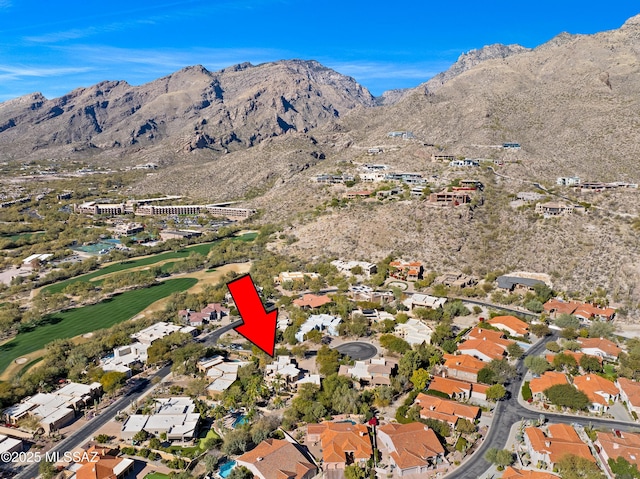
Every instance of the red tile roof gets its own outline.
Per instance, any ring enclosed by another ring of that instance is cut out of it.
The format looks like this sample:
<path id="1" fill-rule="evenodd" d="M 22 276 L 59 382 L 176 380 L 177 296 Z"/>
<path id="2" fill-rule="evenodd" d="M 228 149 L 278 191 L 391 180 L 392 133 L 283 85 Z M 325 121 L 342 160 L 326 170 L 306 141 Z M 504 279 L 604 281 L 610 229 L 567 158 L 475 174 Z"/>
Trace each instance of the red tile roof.
<path id="1" fill-rule="evenodd" d="M 534 427 L 529 427 L 525 429 L 525 434 L 528 438 L 534 451 L 544 454 L 548 454 L 552 464 L 556 463 L 564 456 L 568 454 L 572 454 L 589 460 L 595 462 L 588 446 L 582 442 L 573 428 L 566 424 L 552 424 L 548 426 L 548 435 L 545 435 L 541 429 Z"/>
<path id="2" fill-rule="evenodd" d="M 596 358 L 601 365 L 602 363 L 602 358 L 598 356 L 587 355 L 581 352 L 574 351 L 568 350 L 563 350 L 562 354 L 573 357 L 578 365 L 580 364 L 580 360 L 585 356 Z M 555 359 L 555 354 L 547 354 L 545 357 L 549 363 L 553 363 L 554 357 Z"/>
<path id="3" fill-rule="evenodd" d="M 487 339 L 470 339 L 458 345 L 458 351 L 467 354 L 471 354 L 471 352 L 476 351 L 491 359 L 501 359 L 505 356 L 506 346 Z"/>
<path id="4" fill-rule="evenodd" d="M 563 373 L 551 371 L 548 371 L 538 378 L 535 378 L 530 381 L 530 389 L 533 394 L 543 393 L 547 389 L 555 385 L 568 384 L 568 380 L 565 374 Z"/>
<path id="5" fill-rule="evenodd" d="M 611 432 L 597 432 L 597 442 L 609 458 L 617 459 L 619 457 L 624 457 L 630 463 L 640 467 L 640 434 L 625 432 L 620 431 L 618 435 Z"/>
<path id="6" fill-rule="evenodd" d="M 367 426 L 360 424 L 323 422 L 318 427 L 315 431 L 319 431 L 322 426 L 324 430 L 321 433 L 320 439 L 323 451 L 323 459 L 325 463 L 346 463 L 346 459 L 347 453 L 352 453 L 355 460 L 363 459 L 368 460 L 371 456 L 373 452 Z"/>
<path id="7" fill-rule="evenodd" d="M 316 466 L 293 444 L 285 440 L 269 439 L 262 442 L 252 450 L 237 458 L 238 465 L 243 463 L 250 464 L 259 471 L 262 479 L 300 479 L 305 476 L 308 472 L 317 470 Z"/>
<path id="8" fill-rule="evenodd" d="M 636 407 L 640 407 L 640 383 L 630 380 L 626 378 L 618 378 L 617 385 L 621 391 L 625 391 L 624 392 L 628 398 L 628 402 L 631 406 Z"/>
<path id="9" fill-rule="evenodd" d="M 432 379 L 427 390 L 435 390 L 446 394 L 452 397 L 455 395 L 463 394 L 469 396 L 472 388 L 470 384 L 466 382 L 453 379 L 437 376 Z"/>
<path id="10" fill-rule="evenodd" d="M 513 468 L 509 466 L 503 471 L 502 479 L 559 479 L 559 476 L 545 471 L 531 470 L 521 470 Z"/>
<path id="11" fill-rule="evenodd" d="M 302 298 L 294 300 L 292 303 L 299 307 L 305 307 L 316 308 L 328 303 L 330 303 L 333 301 L 326 295 L 319 296 L 312 294 L 303 294 Z"/>
<path id="12" fill-rule="evenodd" d="M 503 329 L 500 327 L 508 328 L 513 331 L 518 335 L 526 335 L 529 330 L 529 324 L 513 316 L 508 315 L 506 316 L 498 316 L 491 319 L 486 322 L 490 324 L 499 329 Z"/>
<path id="13" fill-rule="evenodd" d="M 617 358 L 622 350 L 613 342 L 605 338 L 578 338 L 578 342 L 580 343 L 582 349 L 598 349 L 606 354 Z"/>
<path id="14" fill-rule="evenodd" d="M 426 418 L 431 418 L 441 420 L 452 424 L 456 423 L 458 418 L 463 418 L 472 421 L 476 419 L 480 413 L 480 408 L 475 406 L 471 406 L 459 403 L 455 401 L 440 398 L 420 393 L 416 398 L 415 403 L 420 405 L 421 409 L 420 416 Z"/>
<path id="15" fill-rule="evenodd" d="M 604 405 L 608 405 L 608 400 L 597 392 L 602 392 L 612 396 L 617 396 L 620 392 L 613 382 L 595 374 L 586 374 L 588 375 L 574 377 L 574 384 L 578 390 L 584 392 L 592 403 L 596 403 Z"/>
<path id="16" fill-rule="evenodd" d="M 397 466 L 401 469 L 407 469 L 412 467 L 425 466 L 429 464 L 428 459 L 435 458 L 445 452 L 435 433 L 425 425 L 421 423 L 411 423 L 402 425 L 395 423 L 391 423 L 378 428 L 378 431 L 387 434 L 391 440 L 395 449 L 390 455 Z"/>
<path id="17" fill-rule="evenodd" d="M 445 363 L 444 366 L 448 369 L 458 370 L 464 372 L 476 374 L 487 364 L 472 356 L 464 354 L 456 355 L 444 354 Z"/>

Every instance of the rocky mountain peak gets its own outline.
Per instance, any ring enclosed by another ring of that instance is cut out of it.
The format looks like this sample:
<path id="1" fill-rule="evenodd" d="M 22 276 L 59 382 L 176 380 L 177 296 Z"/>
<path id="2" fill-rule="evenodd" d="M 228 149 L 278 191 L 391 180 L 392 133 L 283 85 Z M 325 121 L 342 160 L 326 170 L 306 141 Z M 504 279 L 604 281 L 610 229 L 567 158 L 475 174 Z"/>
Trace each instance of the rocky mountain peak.
<path id="1" fill-rule="evenodd" d="M 457 61 L 446 71 L 435 76 L 421 86 L 426 94 L 433 94 L 447 82 L 468 70 L 485 61 L 500 58 L 505 58 L 531 50 L 516 44 L 507 45 L 501 44 L 492 44 L 479 49 L 474 49 L 460 55 Z"/>

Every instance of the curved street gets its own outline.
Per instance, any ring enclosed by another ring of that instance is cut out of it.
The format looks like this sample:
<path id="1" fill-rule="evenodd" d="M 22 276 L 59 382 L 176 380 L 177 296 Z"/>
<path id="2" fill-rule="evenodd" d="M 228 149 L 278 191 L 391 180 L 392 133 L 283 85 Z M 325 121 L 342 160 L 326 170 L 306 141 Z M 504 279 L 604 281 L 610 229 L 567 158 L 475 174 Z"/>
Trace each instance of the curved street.
<path id="1" fill-rule="evenodd" d="M 453 471 L 445 476 L 449 479 L 465 479 L 473 477 L 481 478 L 491 466 L 484 458 L 485 452 L 490 448 L 504 449 L 508 439 L 510 430 L 513 424 L 523 419 L 538 420 L 542 413 L 548 422 L 565 423 L 576 423 L 586 426 L 595 426 L 627 430 L 636 429 L 640 431 L 640 426 L 632 423 L 602 418 L 578 416 L 529 410 L 518 402 L 518 396 L 526 370 L 524 363 L 524 358 L 529 355 L 538 355 L 544 351 L 546 342 L 557 338 L 556 333 L 554 335 L 543 338 L 530 348 L 525 355 L 518 361 L 516 365 L 520 380 L 514 381 L 507 386 L 508 398 L 498 403 L 494 411 L 494 417 L 488 433 L 482 445 L 469 459 L 465 461 Z"/>

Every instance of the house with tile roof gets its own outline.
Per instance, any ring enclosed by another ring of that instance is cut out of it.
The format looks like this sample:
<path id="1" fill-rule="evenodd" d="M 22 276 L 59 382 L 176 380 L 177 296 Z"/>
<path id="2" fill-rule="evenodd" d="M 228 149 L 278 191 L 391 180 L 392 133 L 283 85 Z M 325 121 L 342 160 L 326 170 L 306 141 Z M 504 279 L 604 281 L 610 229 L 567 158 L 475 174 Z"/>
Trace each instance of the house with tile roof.
<path id="1" fill-rule="evenodd" d="M 530 381 L 530 388 L 534 399 L 541 400 L 545 400 L 544 391 L 549 388 L 556 385 L 569 384 L 569 381 L 564 373 L 552 371 L 547 371 L 538 378 L 535 378 Z"/>
<path id="2" fill-rule="evenodd" d="M 181 310 L 178 313 L 180 319 L 188 325 L 196 327 L 214 321 L 218 321 L 222 319 L 222 317 L 229 314 L 229 309 L 224 307 L 219 303 L 210 303 L 199 312 L 193 311 L 189 309 Z"/>
<path id="3" fill-rule="evenodd" d="M 546 471 L 517 469 L 510 466 L 508 466 L 504 471 L 502 475 L 502 479 L 559 479 L 559 476 Z"/>
<path id="4" fill-rule="evenodd" d="M 568 314 L 573 315 L 585 321 L 600 320 L 610 321 L 614 319 L 616 310 L 608 307 L 604 308 L 591 304 L 574 301 L 564 301 L 556 298 L 552 298 L 543 305 L 544 310 L 554 318 L 561 314 Z"/>
<path id="5" fill-rule="evenodd" d="M 354 366 L 346 365 L 341 365 L 337 374 L 353 378 L 357 380 L 362 380 L 371 385 L 391 385 L 391 377 L 397 366 L 396 362 L 383 357 L 381 358 L 374 358 L 364 361 L 355 361 Z"/>
<path id="6" fill-rule="evenodd" d="M 593 412 L 606 412 L 612 402 L 617 400 L 620 392 L 613 382 L 595 374 L 588 374 L 574 377 L 574 386 L 579 390 L 586 394 L 591 403 L 590 410 Z"/>
<path id="7" fill-rule="evenodd" d="M 615 383 L 620 392 L 620 400 L 625 402 L 630 413 L 633 412 L 640 416 L 640 383 L 629 379 L 620 377 Z"/>
<path id="8" fill-rule="evenodd" d="M 501 359 L 505 357 L 507 347 L 514 342 L 505 338 L 502 332 L 475 327 L 468 334 L 468 339 L 457 346 L 460 353 L 472 356 L 484 362 L 489 362 L 495 359 Z"/>
<path id="9" fill-rule="evenodd" d="M 454 428 L 459 418 L 474 422 L 480 415 L 480 408 L 478 407 L 459 403 L 455 401 L 428 395 L 423 393 L 419 393 L 414 403 L 419 405 L 421 409 L 420 414 L 421 417 L 427 419 L 429 418 L 447 422 Z"/>
<path id="10" fill-rule="evenodd" d="M 406 261 L 397 260 L 389 262 L 389 276 L 397 279 L 409 281 L 416 281 L 421 278 L 423 271 L 423 266 L 421 262 L 415 261 L 406 262 Z"/>
<path id="11" fill-rule="evenodd" d="M 622 349 L 613 342 L 605 338 L 577 338 L 581 346 L 581 350 L 583 353 L 609 360 L 617 360 L 622 350 Z"/>
<path id="12" fill-rule="evenodd" d="M 570 454 L 578 456 L 593 462 L 597 462 L 592 455 L 589 446 L 582 441 L 574 429 L 569 424 L 551 424 L 546 427 L 547 434 L 542 429 L 535 427 L 526 427 L 524 433 L 524 441 L 531 458 L 532 464 L 538 466 L 542 463 L 546 464 L 549 468 L 553 468 L 558 461 L 565 455 Z"/>
<path id="13" fill-rule="evenodd" d="M 486 363 L 470 355 L 464 354 L 456 355 L 444 354 L 445 361 L 444 365 L 447 377 L 472 382 L 477 382 L 477 376 L 479 371 L 486 366 Z"/>
<path id="14" fill-rule="evenodd" d="M 319 471 L 308 453 L 301 445 L 284 440 L 268 439 L 259 444 L 252 450 L 242 455 L 236 459 L 237 465 L 246 467 L 253 473 L 254 478 L 263 479 L 312 479 Z"/>
<path id="15" fill-rule="evenodd" d="M 317 308 L 326 304 L 333 302 L 331 298 L 326 295 L 304 294 L 301 298 L 293 300 L 293 304 L 303 309 L 312 309 Z"/>
<path id="16" fill-rule="evenodd" d="M 434 465 L 446 463 L 445 451 L 433 430 L 421 423 L 416 422 L 407 424 L 390 423 L 377 428 L 378 444 L 385 448 L 389 454 L 392 463 L 400 477 L 410 474 L 420 474 L 427 473 Z"/>
<path id="17" fill-rule="evenodd" d="M 465 400 L 471 398 L 472 384 L 462 381 L 445 377 L 435 376 L 431 381 L 427 389 L 430 391 L 438 391 L 446 394 L 452 399 Z"/>
<path id="18" fill-rule="evenodd" d="M 80 456 L 75 469 L 75 479 L 123 479 L 134 470 L 134 461 L 130 459 L 122 457 L 117 457 L 119 450 L 107 447 L 94 445 L 85 450 L 86 454 Z"/>
<path id="19" fill-rule="evenodd" d="M 496 316 L 486 322 L 496 328 L 506 332 L 512 336 L 525 337 L 529 332 L 529 324 L 513 316 L 508 315 L 506 316 Z"/>
<path id="20" fill-rule="evenodd" d="M 640 434 L 616 430 L 613 432 L 597 432 L 597 438 L 594 443 L 599 449 L 604 462 L 607 463 L 610 458 L 615 460 L 621 456 L 630 463 L 640 469 Z"/>
<path id="21" fill-rule="evenodd" d="M 323 465 L 323 470 L 343 470 L 348 465 L 355 464 L 364 466 L 373 454 L 373 450 L 367 426 L 360 424 L 352 424 L 348 422 L 335 423 L 331 422 L 325 422 L 318 424 L 307 424 L 307 441 L 312 442 L 321 442 Z"/>

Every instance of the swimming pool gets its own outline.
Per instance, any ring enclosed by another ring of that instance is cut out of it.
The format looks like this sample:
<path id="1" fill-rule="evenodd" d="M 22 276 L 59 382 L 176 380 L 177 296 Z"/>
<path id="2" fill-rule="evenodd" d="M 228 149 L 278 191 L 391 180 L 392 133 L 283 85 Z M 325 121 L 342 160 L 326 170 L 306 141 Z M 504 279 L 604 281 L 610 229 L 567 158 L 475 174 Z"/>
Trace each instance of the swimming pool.
<path id="1" fill-rule="evenodd" d="M 235 467 L 236 463 L 236 461 L 229 461 L 219 466 L 219 475 L 223 478 L 227 478 L 227 477 L 231 472 L 231 470 Z"/>
<path id="2" fill-rule="evenodd" d="M 248 419 L 247 419 L 246 415 L 239 415 L 234 421 L 232 425 L 233 428 L 235 428 L 240 425 L 243 425 L 248 423 Z"/>

